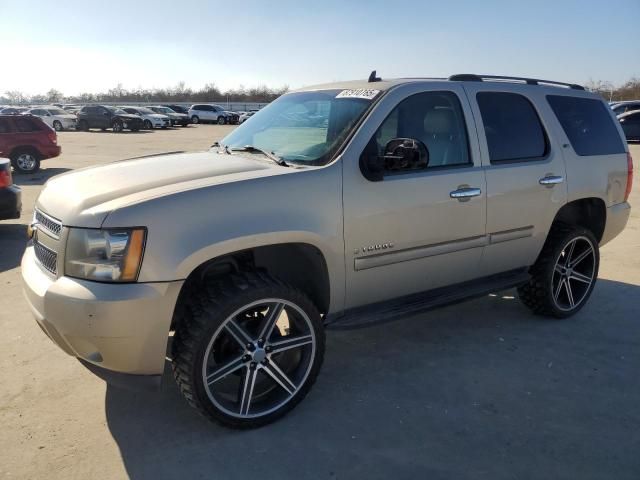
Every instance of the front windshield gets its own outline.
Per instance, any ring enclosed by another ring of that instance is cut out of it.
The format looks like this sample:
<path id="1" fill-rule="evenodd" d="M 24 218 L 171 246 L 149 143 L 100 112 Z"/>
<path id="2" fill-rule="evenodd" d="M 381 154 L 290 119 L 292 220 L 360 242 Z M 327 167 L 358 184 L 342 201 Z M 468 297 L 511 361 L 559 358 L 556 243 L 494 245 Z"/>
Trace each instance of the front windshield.
<path id="1" fill-rule="evenodd" d="M 138 110 L 140 113 L 147 114 L 151 114 L 155 113 L 155 112 L 148 108 L 145 107 L 142 107 L 138 108 Z"/>
<path id="2" fill-rule="evenodd" d="M 156 107 L 155 109 L 154 107 L 155 112 L 160 113 L 175 113 L 174 111 L 167 107 Z"/>
<path id="3" fill-rule="evenodd" d="M 50 109 L 48 110 L 51 115 L 64 115 L 68 114 L 67 112 L 61 109 L 56 108 L 54 109 Z"/>
<path id="4" fill-rule="evenodd" d="M 106 107 L 107 109 L 113 113 L 118 114 L 125 114 L 128 112 L 126 112 L 120 108 L 110 107 Z"/>
<path id="5" fill-rule="evenodd" d="M 311 165 L 322 165 L 329 162 L 344 140 L 378 93 L 374 90 L 325 90 L 286 94 L 254 114 L 250 122 L 245 122 L 219 142 L 231 150 L 250 146 L 272 153 L 287 162 L 299 163 Z"/>

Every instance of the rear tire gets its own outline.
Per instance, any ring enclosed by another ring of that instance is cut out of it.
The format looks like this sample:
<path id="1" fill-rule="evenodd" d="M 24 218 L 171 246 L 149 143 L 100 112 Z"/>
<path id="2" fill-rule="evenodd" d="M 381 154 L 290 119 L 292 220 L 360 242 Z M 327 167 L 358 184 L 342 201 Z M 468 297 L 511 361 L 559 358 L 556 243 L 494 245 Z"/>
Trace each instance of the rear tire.
<path id="1" fill-rule="evenodd" d="M 566 318 L 575 314 L 585 305 L 593 290 L 597 278 L 599 266 L 599 249 L 597 240 L 591 231 L 581 227 L 564 225 L 553 227 L 536 262 L 530 270 L 531 278 L 528 284 L 518 288 L 518 293 L 522 302 L 536 314 L 560 318 Z"/>
<path id="2" fill-rule="evenodd" d="M 84 120 L 80 120 L 77 125 L 77 130 L 82 131 L 87 131 L 89 130 L 89 126 L 87 122 Z"/>
<path id="3" fill-rule="evenodd" d="M 315 306 L 302 292 L 263 273 L 234 274 L 230 279 L 216 281 L 199 286 L 182 305 L 182 312 L 173 341 L 172 358 L 173 371 L 177 384 L 188 403 L 206 417 L 228 427 L 241 429 L 254 428 L 273 422 L 291 410 L 306 396 L 316 379 L 323 360 L 325 340 L 322 320 Z"/>
<path id="4" fill-rule="evenodd" d="M 11 154 L 11 163 L 17 173 L 24 174 L 32 174 L 37 172 L 40 168 L 40 156 L 34 150 L 19 150 Z"/>

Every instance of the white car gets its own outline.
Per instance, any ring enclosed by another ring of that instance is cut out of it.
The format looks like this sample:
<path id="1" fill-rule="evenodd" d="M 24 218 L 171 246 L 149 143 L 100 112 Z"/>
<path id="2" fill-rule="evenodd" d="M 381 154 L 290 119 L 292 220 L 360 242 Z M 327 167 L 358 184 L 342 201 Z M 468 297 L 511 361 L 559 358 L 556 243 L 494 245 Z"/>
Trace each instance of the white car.
<path id="1" fill-rule="evenodd" d="M 125 107 L 119 107 L 127 113 L 140 116 L 143 120 L 144 129 L 163 128 L 171 127 L 171 120 L 167 115 L 155 113 L 154 111 L 145 107 L 123 106 Z"/>
<path id="2" fill-rule="evenodd" d="M 250 110 L 252 111 L 244 112 L 242 113 L 239 118 L 239 124 L 242 124 L 256 113 L 259 111 L 257 110 Z"/>
<path id="3" fill-rule="evenodd" d="M 70 113 L 56 106 L 38 106 L 31 109 L 23 113 L 28 113 L 39 117 L 49 126 L 58 131 L 69 130 L 67 129 L 76 130 L 77 119 L 76 115 Z"/>
<path id="4" fill-rule="evenodd" d="M 194 104 L 189 109 L 188 114 L 193 124 L 212 122 L 222 125 L 227 124 L 237 124 L 239 120 L 239 116 L 237 113 L 225 110 L 221 106 L 205 104 Z"/>

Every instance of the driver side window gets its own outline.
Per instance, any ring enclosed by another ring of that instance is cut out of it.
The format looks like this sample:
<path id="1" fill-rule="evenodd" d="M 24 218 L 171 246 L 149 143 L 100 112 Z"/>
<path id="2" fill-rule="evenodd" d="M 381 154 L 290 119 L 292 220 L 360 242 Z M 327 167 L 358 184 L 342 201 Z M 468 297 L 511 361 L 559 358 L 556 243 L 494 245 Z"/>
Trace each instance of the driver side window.
<path id="1" fill-rule="evenodd" d="M 427 162 L 419 162 L 419 167 L 407 165 L 405 172 L 418 169 L 459 166 L 471 164 L 468 145 L 467 133 L 462 108 L 458 97 L 453 92 L 440 91 L 436 92 L 426 92 L 413 95 L 400 102 L 380 126 L 367 148 L 369 155 L 376 154 L 381 158 L 394 153 L 387 150 L 398 142 L 390 142 L 395 139 L 410 139 L 422 142 L 428 151 Z M 385 161 L 385 173 L 403 173 L 395 164 L 393 169 L 389 167 L 389 162 Z"/>

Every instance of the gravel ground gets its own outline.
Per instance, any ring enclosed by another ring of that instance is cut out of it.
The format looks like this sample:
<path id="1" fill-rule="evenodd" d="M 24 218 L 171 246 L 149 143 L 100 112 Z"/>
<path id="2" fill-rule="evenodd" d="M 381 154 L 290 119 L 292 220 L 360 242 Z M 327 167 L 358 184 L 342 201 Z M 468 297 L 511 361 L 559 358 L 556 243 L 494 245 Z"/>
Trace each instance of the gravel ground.
<path id="1" fill-rule="evenodd" d="M 89 479 L 244 478 L 258 474 L 267 478 L 387 479 L 391 478 L 468 479 L 640 479 L 640 324 L 640 213 L 636 208 L 625 232 L 602 250 L 601 275 L 589 304 L 577 316 L 561 322 L 534 318 L 509 291 L 389 324 L 356 331 L 329 331 L 325 364 L 316 386 L 306 400 L 281 422 L 255 431 L 235 432 L 210 424 L 187 408 L 169 374 L 160 393 L 136 393 L 107 386 L 50 342 L 35 324 L 21 291 L 19 263 L 35 199 L 47 178 L 70 169 L 165 151 L 205 149 L 232 128 L 227 126 L 194 126 L 184 129 L 140 133 L 66 132 L 58 136 L 64 155 L 44 163 L 41 173 L 15 178 L 23 186 L 24 206 L 21 220 L 0 222 L 0 327 L 6 333 L 0 340 L 0 474 L 5 478 Z M 630 202 L 640 206 L 639 181 Z M 640 146 L 631 146 L 639 173 Z"/>

